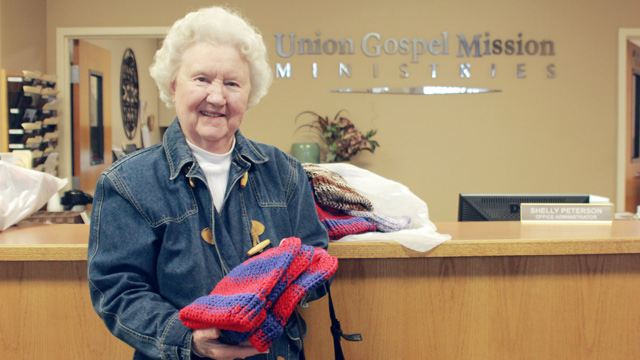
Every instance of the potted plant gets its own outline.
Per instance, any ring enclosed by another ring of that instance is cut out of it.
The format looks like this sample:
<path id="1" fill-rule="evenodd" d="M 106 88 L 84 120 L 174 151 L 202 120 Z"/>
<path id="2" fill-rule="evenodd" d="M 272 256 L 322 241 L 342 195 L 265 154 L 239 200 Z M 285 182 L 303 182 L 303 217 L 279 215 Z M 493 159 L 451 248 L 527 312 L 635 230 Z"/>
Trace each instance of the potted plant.
<path id="1" fill-rule="evenodd" d="M 306 128 L 311 131 L 315 131 L 322 140 L 326 146 L 327 150 L 325 157 L 325 162 L 337 162 L 348 161 L 361 151 L 368 151 L 372 153 L 380 146 L 378 142 L 371 139 L 376 133 L 376 129 L 371 129 L 365 134 L 356 129 L 355 125 L 346 117 L 342 115 L 346 110 L 339 110 L 332 120 L 327 116 L 323 117 L 312 111 L 306 111 L 299 114 L 296 118 L 296 123 L 300 117 L 309 117 L 310 119 L 308 123 L 301 125 L 295 130 Z"/>

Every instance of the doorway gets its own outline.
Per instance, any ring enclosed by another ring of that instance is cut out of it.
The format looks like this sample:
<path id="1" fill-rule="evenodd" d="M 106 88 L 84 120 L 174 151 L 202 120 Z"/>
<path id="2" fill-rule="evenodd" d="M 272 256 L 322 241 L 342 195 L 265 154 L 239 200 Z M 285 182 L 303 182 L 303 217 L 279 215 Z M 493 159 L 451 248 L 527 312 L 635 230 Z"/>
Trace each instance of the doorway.
<path id="1" fill-rule="evenodd" d="M 618 36 L 618 138 L 617 161 L 616 202 L 616 211 L 636 213 L 636 207 L 640 202 L 640 123 L 636 127 L 633 119 L 637 112 L 634 108 L 634 94 L 636 87 L 633 86 L 634 80 L 640 80 L 640 77 L 634 77 L 633 54 L 634 45 L 640 47 L 640 29 L 620 29 Z M 639 145 L 638 149 L 633 148 L 636 141 Z M 640 68 L 636 72 L 640 75 Z M 638 157 L 633 156 L 637 152 Z"/>
<path id="2" fill-rule="evenodd" d="M 70 81 L 71 77 L 71 58 L 73 42 L 78 39 L 91 40 L 102 39 L 106 40 L 129 39 L 163 39 L 168 31 L 169 27 L 132 27 L 128 28 L 57 28 L 56 33 L 56 73 L 59 79 L 57 85 L 62 101 L 58 114 L 59 120 L 59 158 L 58 177 L 71 179 L 73 176 L 73 151 L 72 146 L 73 142 L 71 129 L 72 121 L 71 98 L 72 94 Z M 71 187 L 71 183 L 67 187 Z"/>
<path id="3" fill-rule="evenodd" d="M 77 69 L 78 81 L 73 84 L 73 94 L 71 98 L 73 110 L 72 130 L 73 166 L 73 176 L 80 181 L 76 190 L 81 190 L 92 195 L 98 179 L 103 170 L 112 163 L 111 148 L 111 96 L 109 96 L 111 87 L 111 73 L 110 52 L 83 40 L 74 40 L 73 65 Z"/>
<path id="4" fill-rule="evenodd" d="M 627 41 L 626 81 L 627 89 L 627 103 L 626 116 L 627 142 L 626 147 L 627 149 L 625 179 L 625 211 L 635 213 L 640 202 L 640 46 L 631 41 Z"/>

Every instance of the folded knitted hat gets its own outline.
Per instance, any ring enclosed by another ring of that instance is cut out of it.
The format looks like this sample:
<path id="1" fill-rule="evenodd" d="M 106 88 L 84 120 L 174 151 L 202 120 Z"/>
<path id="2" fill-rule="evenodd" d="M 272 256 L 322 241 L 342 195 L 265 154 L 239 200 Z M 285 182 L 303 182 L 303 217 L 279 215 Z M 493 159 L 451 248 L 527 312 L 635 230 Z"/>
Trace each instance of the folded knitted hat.
<path id="1" fill-rule="evenodd" d="M 299 250 L 301 245 L 300 238 L 288 238 L 283 240 L 277 248 L 271 248 L 237 266 L 217 284 L 210 295 L 198 298 L 191 304 L 180 310 L 179 317 L 183 324 L 193 329 L 199 329 L 213 327 L 240 332 L 246 332 L 256 328 L 266 317 L 267 298 L 276 285 L 280 282 Z"/>
<path id="2" fill-rule="evenodd" d="M 350 235 L 360 234 L 368 232 L 376 232 L 376 226 L 362 217 L 357 217 L 349 215 L 342 211 L 322 206 L 316 202 L 316 208 L 319 219 L 326 229 L 329 235 L 330 240 L 337 240 L 345 236 Z"/>
<path id="3" fill-rule="evenodd" d="M 180 311 L 180 318 L 185 325 L 193 329 L 216 327 L 222 330 L 220 340 L 232 344 L 248 340 L 259 351 L 265 352 L 273 341 L 283 333 L 285 325 L 299 301 L 310 291 L 328 280 L 337 271 L 337 259 L 331 256 L 324 250 L 301 244 L 299 238 L 288 238 L 283 240 L 278 248 L 272 248 L 248 260 L 234 268 L 214 289 L 210 295 L 199 298 Z M 265 281 L 272 276 L 273 282 Z"/>
<path id="4" fill-rule="evenodd" d="M 373 211 L 373 205 L 370 200 L 360 194 L 354 189 L 348 185 L 345 179 L 337 173 L 324 168 L 316 164 L 306 163 L 303 166 L 315 194 L 317 202 L 327 207 L 343 210 Z"/>
<path id="5" fill-rule="evenodd" d="M 345 212 L 352 216 L 356 217 L 360 217 L 366 220 L 374 225 L 379 232 L 393 232 L 409 228 L 411 220 L 410 216 L 406 216 L 394 217 L 384 216 L 373 212 L 361 211 L 350 210 Z"/>
<path id="6" fill-rule="evenodd" d="M 291 284 L 295 280 L 309 267 L 314 257 L 314 247 L 306 245 L 302 245 L 295 253 L 295 256 L 291 263 L 287 268 L 284 274 L 266 298 L 264 310 L 268 313 L 280 296 Z M 251 333 L 249 332 L 240 332 L 228 330 L 222 330 L 221 333 L 223 337 L 235 343 L 240 343 L 248 340 Z M 286 241 L 287 239 L 282 240 Z"/>
<path id="7" fill-rule="evenodd" d="M 314 289 L 326 282 L 335 272 L 338 266 L 338 262 L 337 258 L 330 256 L 325 249 L 315 249 L 313 259 L 311 263 L 307 268 L 280 296 L 274 305 L 268 312 L 266 317 L 258 329 L 252 332 L 249 338 L 250 343 L 258 350 L 262 352 L 267 350 L 271 343 L 281 335 L 284 331 L 284 327 L 301 299 Z"/>

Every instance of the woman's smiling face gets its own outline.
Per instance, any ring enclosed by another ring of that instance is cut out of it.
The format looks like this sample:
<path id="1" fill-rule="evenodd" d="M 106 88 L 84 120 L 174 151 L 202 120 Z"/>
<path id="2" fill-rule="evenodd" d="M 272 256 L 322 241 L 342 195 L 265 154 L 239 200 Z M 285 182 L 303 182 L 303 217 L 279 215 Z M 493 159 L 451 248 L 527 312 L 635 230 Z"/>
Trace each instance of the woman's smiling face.
<path id="1" fill-rule="evenodd" d="M 225 153 L 229 151 L 233 143 L 234 135 L 241 123 L 246 110 L 251 87 L 249 65 L 242 55 L 232 44 L 213 44 L 206 42 L 197 42 L 188 48 L 182 55 L 181 63 L 175 80 L 172 85 L 172 96 L 178 118 L 183 132 L 188 141 L 203 149 L 215 153 Z"/>

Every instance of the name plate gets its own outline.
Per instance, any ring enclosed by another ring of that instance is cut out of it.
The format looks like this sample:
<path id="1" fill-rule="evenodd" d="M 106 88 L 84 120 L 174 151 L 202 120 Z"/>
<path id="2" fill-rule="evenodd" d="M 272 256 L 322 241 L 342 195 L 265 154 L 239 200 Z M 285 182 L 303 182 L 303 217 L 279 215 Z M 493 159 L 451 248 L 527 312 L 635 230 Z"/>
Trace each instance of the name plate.
<path id="1" fill-rule="evenodd" d="M 613 204 L 609 203 L 595 204 L 558 204 L 522 203 L 520 209 L 522 222 L 559 222 L 582 223 L 593 223 L 612 222 L 613 216 Z"/>

